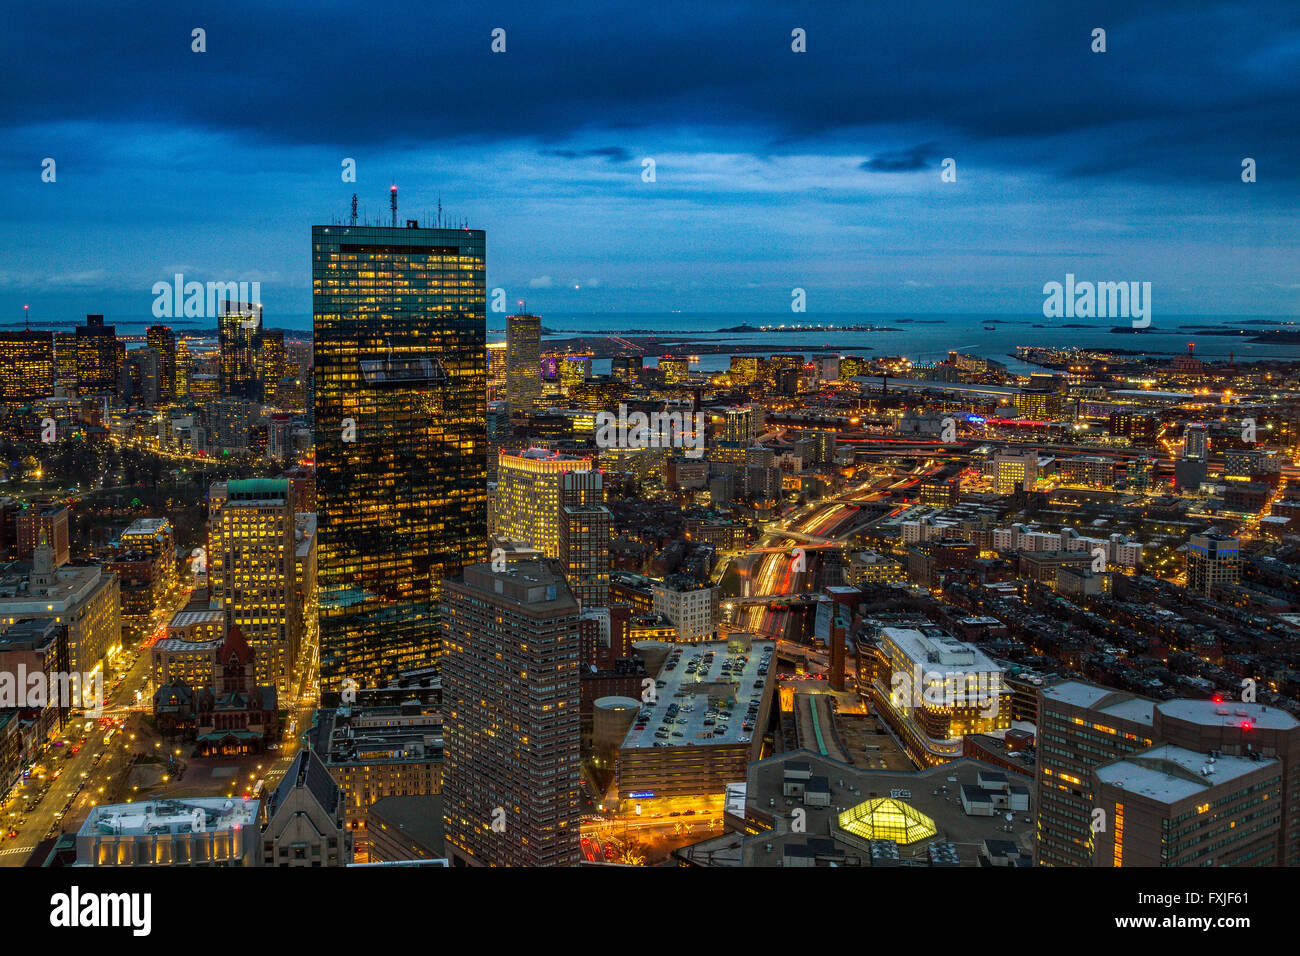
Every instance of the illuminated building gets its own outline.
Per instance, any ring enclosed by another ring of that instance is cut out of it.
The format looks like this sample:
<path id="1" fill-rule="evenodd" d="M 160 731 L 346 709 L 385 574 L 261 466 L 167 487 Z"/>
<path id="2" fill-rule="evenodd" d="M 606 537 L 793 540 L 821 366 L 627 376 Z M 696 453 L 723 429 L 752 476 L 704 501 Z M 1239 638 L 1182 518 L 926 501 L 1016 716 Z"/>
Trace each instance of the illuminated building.
<path id="1" fill-rule="evenodd" d="M 77 357 L 77 337 L 75 332 L 55 331 L 53 335 L 54 343 L 54 384 L 66 390 L 75 390 L 78 386 Z"/>
<path id="2" fill-rule="evenodd" d="M 261 865 L 269 867 L 320 867 L 347 866 L 352 860 L 352 839 L 344 824 L 343 799 L 342 791 L 318 756 L 310 749 L 303 748 L 297 755 L 278 785 L 261 805 L 259 819 L 261 846 Z"/>
<path id="3" fill-rule="evenodd" d="M 652 585 L 653 598 L 652 611 L 665 617 L 675 626 L 675 640 L 690 642 L 708 641 L 716 636 L 720 619 L 719 604 L 720 588 L 683 576 L 670 576 L 662 582 L 657 582 Z"/>
<path id="4" fill-rule="evenodd" d="M 16 548 L 19 556 L 26 556 L 32 553 L 43 535 L 53 550 L 55 567 L 61 567 L 70 561 L 69 524 L 70 509 L 62 503 L 51 502 L 43 504 L 31 504 L 17 512 L 14 517 Z"/>
<path id="5" fill-rule="evenodd" d="M 1296 866 L 1300 861 L 1300 721 L 1277 707 L 1232 701 L 1176 699 L 1157 702 L 1128 692 L 1068 680 L 1041 691 L 1038 760 L 1037 863 L 1051 866 L 1252 865 Z"/>
<path id="6" fill-rule="evenodd" d="M 182 339 L 177 343 L 176 350 L 175 384 L 176 388 L 176 398 L 181 399 L 186 398 L 190 393 L 189 383 L 192 372 L 192 358 L 190 354 L 188 343 Z"/>
<path id="7" fill-rule="evenodd" d="M 486 344 L 487 364 L 487 385 L 490 401 L 504 401 L 507 381 L 507 344 L 503 342 L 491 342 Z"/>
<path id="8" fill-rule="evenodd" d="M 609 600 L 610 550 L 612 535 L 612 514 L 601 502 L 598 489 L 593 495 L 585 474 L 566 474 L 563 479 L 565 504 L 561 506 L 559 556 L 564 574 L 575 597 L 584 608 L 608 606 Z M 592 472 L 598 479 L 600 472 Z M 594 501 L 585 501 L 594 496 Z"/>
<path id="9" fill-rule="evenodd" d="M 675 384 L 685 381 L 689 374 L 689 362 L 687 358 L 680 357 L 660 356 L 658 363 L 658 367 L 663 377 L 665 384 Z"/>
<path id="10" fill-rule="evenodd" d="M 341 787 L 346 826 L 353 836 L 358 861 L 371 859 L 370 833 L 370 810 L 376 802 L 394 796 L 425 796 L 441 794 L 443 783 L 443 723 L 436 707 L 419 703 L 405 693 L 400 704 L 372 705 L 362 702 L 347 707 L 317 710 L 308 739 L 309 745 Z"/>
<path id="11" fill-rule="evenodd" d="M 1186 459 L 1203 461 L 1208 458 L 1210 445 L 1208 430 L 1204 424 L 1190 424 L 1184 429 L 1182 458 Z"/>
<path id="12" fill-rule="evenodd" d="M 502 537 L 526 542 L 550 558 L 560 558 L 564 507 L 603 507 L 603 484 L 601 472 L 594 469 L 592 459 L 534 448 L 516 454 L 502 453 L 498 458 L 496 507 L 497 533 Z"/>
<path id="13" fill-rule="evenodd" d="M 591 368 L 592 360 L 590 355 L 564 355 L 558 363 L 558 378 L 561 390 L 565 395 L 570 395 L 575 388 L 582 385 L 591 375 Z"/>
<path id="14" fill-rule="evenodd" d="M 456 865 L 570 866 L 579 860 L 580 775 L 579 607 L 560 574 L 542 562 L 518 562 L 497 573 L 487 564 L 466 567 L 462 580 L 444 582 L 443 653 L 445 756 L 444 806 L 446 851 Z"/>
<path id="15" fill-rule="evenodd" d="M 754 410 L 751 405 L 725 409 L 725 422 L 724 441 L 729 442 L 740 443 L 747 447 L 753 444 L 757 436 Z"/>
<path id="16" fill-rule="evenodd" d="M 759 758 L 773 700 L 775 641 L 757 640 L 747 633 L 735 633 L 726 641 L 674 646 L 656 676 L 663 684 L 653 701 L 644 703 L 637 722 L 628 729 L 616 755 L 616 777 L 619 797 L 626 800 L 638 793 L 653 793 L 656 797 L 722 795 L 729 783 L 744 779 L 750 762 Z"/>
<path id="17" fill-rule="evenodd" d="M 260 401 L 262 397 L 260 372 L 262 340 L 262 305 L 254 303 L 234 303 L 222 302 L 221 313 L 218 317 L 218 374 L 219 394 L 223 397 L 241 398 L 252 401 Z"/>
<path id="18" fill-rule="evenodd" d="M 876 645 L 882 666 L 870 686 L 870 696 L 882 718 L 896 731 L 910 757 L 920 766 L 931 766 L 958 758 L 963 754 L 962 738 L 969 734 L 983 734 L 1011 727 L 1011 690 L 1003 681 L 1003 670 L 976 646 L 962 642 L 933 626 L 926 629 L 883 627 Z"/>
<path id="19" fill-rule="evenodd" d="M 0 401 L 23 404 L 52 394 L 55 368 L 54 343 L 52 332 L 32 330 L 0 331 Z"/>
<path id="20" fill-rule="evenodd" d="M 75 327 L 77 354 L 77 389 L 83 395 L 113 395 L 117 392 L 118 374 L 117 343 L 114 326 L 106 326 L 102 315 L 87 315 L 85 325 Z"/>
<path id="21" fill-rule="evenodd" d="M 302 630 L 302 613 L 295 563 L 297 550 L 295 513 L 291 483 L 286 479 L 258 478 L 213 484 L 209 494 L 209 521 L 207 545 L 209 591 L 212 599 L 221 602 L 230 624 L 238 627 L 250 645 L 257 649 L 257 684 L 274 684 L 280 697 L 287 699 Z"/>
<path id="22" fill-rule="evenodd" d="M 533 412 L 539 407 L 542 391 L 540 361 L 540 317 L 529 314 L 507 316 L 506 399 L 512 413 L 517 412 Z"/>
<path id="23" fill-rule="evenodd" d="M 730 359 L 729 377 L 734 385 L 743 386 L 754 384 L 759 379 L 761 358 L 757 356 L 746 356 L 732 355 Z M 739 440 L 752 440 L 752 434 L 749 439 L 736 439 Z"/>
<path id="24" fill-rule="evenodd" d="M 1008 452 L 996 454 L 992 460 L 996 493 L 1002 495 L 1012 495 L 1020 491 L 1032 490 L 1037 477 L 1037 453 L 1032 452 Z"/>
<path id="25" fill-rule="evenodd" d="M 256 823 L 260 800 L 227 799 L 223 796 L 154 800 L 94 806 L 76 834 L 77 866 L 99 867 L 164 866 L 202 866 L 247 867 L 259 865 L 259 831 Z"/>
<path id="26" fill-rule="evenodd" d="M 175 613 L 167 627 L 167 635 L 150 645 L 151 664 L 150 679 L 155 689 L 170 685 L 184 684 L 189 688 L 211 687 L 213 680 L 213 666 L 216 654 L 225 637 L 225 611 L 215 609 L 201 610 L 184 609 Z"/>
<path id="27" fill-rule="evenodd" d="M 162 607 L 168 592 L 175 585 L 177 577 L 175 540 L 170 523 L 165 519 L 136 519 L 122 534 L 105 568 L 118 575 L 120 583 L 121 614 L 123 622 L 144 632 L 150 628 L 155 612 Z"/>
<path id="28" fill-rule="evenodd" d="M 1094 832 L 1093 867 L 1278 866 L 1277 851 L 1285 769 L 1278 759 L 1217 756 L 1210 764 L 1206 754 L 1165 744 L 1112 762 L 1092 770 L 1092 782 L 1097 804 L 1109 825 Z"/>
<path id="29" fill-rule="evenodd" d="M 439 645 L 438 606 L 441 579 L 486 556 L 486 438 L 484 421 L 486 310 L 483 231 L 464 229 L 420 229 L 413 222 L 406 228 L 313 226 L 314 367 L 321 673 L 326 686 L 336 687 L 345 676 L 367 684 L 383 676 L 436 663 Z"/>
<path id="30" fill-rule="evenodd" d="M 0 578 L 0 627 L 7 627 L 22 618 L 51 619 L 67 627 L 68 668 L 88 674 L 121 649 L 120 593 L 118 576 L 93 565 L 56 567 L 54 550 L 42 536 L 34 552 L 30 570 L 23 564 L 10 565 L 12 571 Z"/>
<path id="31" fill-rule="evenodd" d="M 170 327 L 162 325 L 153 325 L 146 330 L 146 340 L 148 347 L 156 351 L 159 357 L 158 364 L 159 386 L 158 397 L 161 402 L 173 402 L 182 393 L 177 390 L 177 342 L 175 334 Z"/>
<path id="32" fill-rule="evenodd" d="M 1210 529 L 1203 533 L 1190 535 L 1186 547 L 1186 586 L 1188 590 L 1210 597 L 1217 588 L 1234 583 L 1239 579 L 1241 567 L 1239 539 L 1221 533 L 1214 529 Z"/>
<path id="33" fill-rule="evenodd" d="M 1062 410 L 1062 397 L 1058 392 L 1038 389 L 1018 391 L 1013 397 L 1013 404 L 1019 418 L 1040 421 L 1048 421 L 1059 417 Z"/>
<path id="34" fill-rule="evenodd" d="M 630 383 L 635 382 L 639 379 L 643 366 L 643 358 L 639 356 L 615 356 L 611 361 L 611 376 L 617 380 Z"/>
<path id="35" fill-rule="evenodd" d="M 283 329 L 263 330 L 261 337 L 260 360 L 258 370 L 261 381 L 261 401 L 268 404 L 278 404 L 278 390 L 282 379 L 286 376 L 287 368 L 284 335 Z"/>

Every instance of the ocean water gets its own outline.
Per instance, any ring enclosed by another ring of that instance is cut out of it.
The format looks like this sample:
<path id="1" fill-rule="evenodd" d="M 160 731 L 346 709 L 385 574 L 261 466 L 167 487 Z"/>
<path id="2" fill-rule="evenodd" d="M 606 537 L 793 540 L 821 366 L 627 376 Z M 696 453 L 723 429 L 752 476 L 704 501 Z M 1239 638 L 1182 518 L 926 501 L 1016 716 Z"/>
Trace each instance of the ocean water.
<path id="1" fill-rule="evenodd" d="M 1039 315 L 1007 316 L 964 314 L 812 313 L 585 313 L 558 312 L 541 314 L 547 340 L 595 333 L 681 335 L 682 347 L 672 351 L 689 353 L 690 342 L 724 343 L 739 353 L 751 349 L 759 353 L 772 344 L 789 344 L 806 353 L 831 352 L 850 346 L 867 346 L 866 356 L 899 355 L 921 362 L 942 360 L 952 349 L 1000 361 L 1021 372 L 1031 367 L 1014 360 L 1016 345 L 1110 349 L 1165 357 L 1186 352 L 1191 342 L 1198 358 L 1246 361 L 1265 359 L 1300 361 L 1300 343 L 1251 343 L 1248 336 L 1205 335 L 1201 328 L 1259 330 L 1284 326 L 1300 331 L 1296 318 L 1271 316 L 1154 316 L 1148 329 L 1138 333 L 1112 333 L 1111 327 L 1127 325 L 1127 320 L 1098 319 L 1052 320 Z M 726 333 L 717 330 L 744 325 L 773 327 L 782 325 L 869 326 L 883 331 L 802 330 L 782 332 Z M 305 333 L 311 330 L 311 316 L 266 316 L 267 325 Z M 488 316 L 488 341 L 504 341 L 505 316 L 494 313 Z M 727 355 L 702 355 L 698 367 L 709 372 L 728 367 Z"/>

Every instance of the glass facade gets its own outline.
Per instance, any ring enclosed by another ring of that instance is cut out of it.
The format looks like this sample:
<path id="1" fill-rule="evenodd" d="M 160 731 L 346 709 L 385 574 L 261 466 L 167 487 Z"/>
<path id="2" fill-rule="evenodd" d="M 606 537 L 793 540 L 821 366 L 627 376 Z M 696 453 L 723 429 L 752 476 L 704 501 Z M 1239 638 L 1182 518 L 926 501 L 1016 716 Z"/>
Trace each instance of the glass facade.
<path id="1" fill-rule="evenodd" d="M 462 566 L 486 559 L 486 306 L 484 233 L 478 230 L 319 226 L 312 227 L 320 647 L 322 687 L 335 690 L 346 677 L 366 683 L 437 661 L 440 643 L 438 609 L 442 578 L 459 575 Z"/>

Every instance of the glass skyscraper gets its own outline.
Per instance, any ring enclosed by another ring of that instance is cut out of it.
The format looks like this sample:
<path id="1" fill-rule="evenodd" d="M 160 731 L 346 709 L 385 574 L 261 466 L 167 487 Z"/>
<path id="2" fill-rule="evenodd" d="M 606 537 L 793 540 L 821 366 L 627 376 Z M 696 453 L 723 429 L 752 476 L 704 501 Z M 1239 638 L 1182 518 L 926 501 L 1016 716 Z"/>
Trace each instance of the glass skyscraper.
<path id="1" fill-rule="evenodd" d="M 440 648 L 440 581 L 486 558 L 486 307 L 484 231 L 464 229 L 425 229 L 409 227 L 313 226 L 314 361 L 321 687 L 335 691 L 347 677 L 368 685 L 399 671 L 434 664 Z"/>

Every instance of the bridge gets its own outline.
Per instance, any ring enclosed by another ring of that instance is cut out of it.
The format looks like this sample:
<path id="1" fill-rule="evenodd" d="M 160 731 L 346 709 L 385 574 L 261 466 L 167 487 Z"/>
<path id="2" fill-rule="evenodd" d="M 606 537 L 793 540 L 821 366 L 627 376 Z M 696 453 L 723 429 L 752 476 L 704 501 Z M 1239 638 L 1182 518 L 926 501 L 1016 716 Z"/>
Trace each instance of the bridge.
<path id="1" fill-rule="evenodd" d="M 725 605 L 742 606 L 748 606 L 766 604 L 785 604 L 789 605 L 814 603 L 818 598 L 818 594 L 806 593 L 799 594 L 780 594 L 733 597 L 722 597 L 719 602 Z"/>

